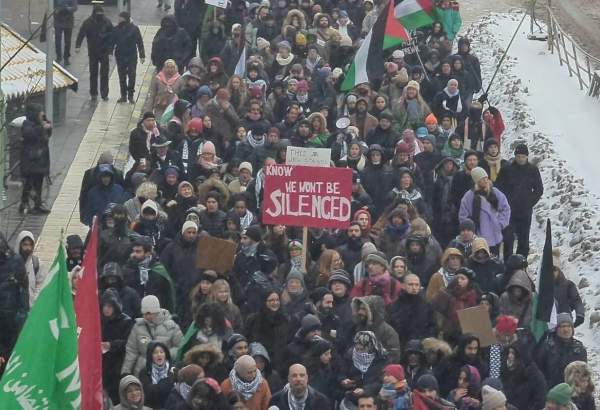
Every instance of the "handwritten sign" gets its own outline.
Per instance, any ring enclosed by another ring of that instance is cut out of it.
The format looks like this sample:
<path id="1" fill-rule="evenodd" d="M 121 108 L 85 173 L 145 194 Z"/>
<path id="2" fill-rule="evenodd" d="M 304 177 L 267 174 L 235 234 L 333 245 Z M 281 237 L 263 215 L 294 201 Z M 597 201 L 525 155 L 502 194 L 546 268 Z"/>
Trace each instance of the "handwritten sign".
<path id="1" fill-rule="evenodd" d="M 351 168 L 331 168 L 325 171 L 320 167 L 281 165 L 273 165 L 265 168 L 264 198 L 262 216 L 264 224 L 281 224 L 293 226 L 330 228 L 346 228 L 350 222 L 351 212 L 352 172 Z"/>
<path id="2" fill-rule="evenodd" d="M 288 146 L 286 153 L 286 165 L 297 165 L 321 167 L 330 167 L 331 149 L 327 148 L 307 148 Z"/>

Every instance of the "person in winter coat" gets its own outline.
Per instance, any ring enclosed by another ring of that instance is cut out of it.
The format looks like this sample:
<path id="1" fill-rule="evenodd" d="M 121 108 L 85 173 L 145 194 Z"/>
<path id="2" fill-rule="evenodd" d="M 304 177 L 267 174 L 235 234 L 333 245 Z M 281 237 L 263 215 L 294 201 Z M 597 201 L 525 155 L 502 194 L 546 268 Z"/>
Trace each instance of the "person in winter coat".
<path id="1" fill-rule="evenodd" d="M 195 309 L 194 316 L 194 320 L 188 328 L 179 348 L 178 354 L 178 359 L 185 356 L 194 346 L 210 343 L 220 347 L 224 346 L 225 349 L 229 340 L 234 336 L 238 337 L 238 342 L 243 340 L 246 346 L 244 352 L 247 350 L 247 344 L 242 335 L 234 334 L 229 322 L 225 319 L 223 307 L 219 304 L 212 302 L 207 302 Z M 232 346 L 236 344 L 236 342 L 232 342 Z"/>
<path id="2" fill-rule="evenodd" d="M 174 4 L 174 14 L 178 25 L 186 31 L 191 41 L 190 51 L 191 55 L 196 55 L 197 51 L 203 31 L 203 25 L 207 8 L 207 4 L 199 0 L 186 1 L 176 0 Z M 211 27 L 209 23 L 209 32 Z"/>
<path id="3" fill-rule="evenodd" d="M 169 392 L 173 389 L 175 381 L 174 368 L 173 362 L 170 356 L 169 348 L 164 343 L 152 341 L 148 344 L 145 368 L 141 370 L 138 376 L 143 388 L 145 399 L 145 404 L 154 409 L 160 409 L 164 408 Z"/>
<path id="4" fill-rule="evenodd" d="M 109 165 L 113 170 L 115 178 L 115 182 L 123 186 L 124 185 L 123 172 L 119 170 L 113 165 L 114 159 L 113 155 L 111 151 L 105 151 L 100 154 L 97 165 L 86 170 L 82 179 L 82 180 L 79 198 L 79 203 L 80 221 L 83 223 L 82 219 L 83 215 L 83 210 L 86 205 L 86 201 L 87 193 L 91 188 L 97 184 L 100 165 L 105 164 Z"/>
<path id="5" fill-rule="evenodd" d="M 400 199 L 407 200 L 417 209 L 419 217 L 429 221 L 431 212 L 429 205 L 424 197 L 420 188 L 418 188 L 415 182 L 415 173 L 408 168 L 403 166 L 396 171 L 394 177 L 397 181 L 394 188 L 390 192 L 388 195 L 388 202 L 397 203 Z M 402 142 L 397 145 L 403 145 Z"/>
<path id="6" fill-rule="evenodd" d="M 417 275 L 410 273 L 404 277 L 402 285 L 403 291 L 394 303 L 386 307 L 386 320 L 394 329 L 398 333 L 401 346 L 402 348 L 411 340 L 435 336 L 436 331 L 435 327 L 434 314 L 432 307 L 425 299 L 421 292 L 420 280 Z"/>
<path id="7" fill-rule="evenodd" d="M 381 146 L 384 150 L 384 156 L 383 160 L 386 161 L 390 160 L 394 155 L 396 144 L 400 138 L 400 136 L 392 127 L 394 119 L 393 115 L 388 109 L 381 112 L 379 119 L 379 124 L 366 135 L 365 141 L 368 146 L 372 146 L 374 144 Z"/>
<path id="8" fill-rule="evenodd" d="M 580 361 L 576 361 L 569 364 L 565 369 L 565 382 L 573 389 L 572 398 L 572 402 L 577 406 L 578 410 L 595 410 L 594 397 L 593 395 L 595 387 L 592 378 L 592 371 L 587 363 Z"/>
<path id="9" fill-rule="evenodd" d="M 183 357 L 183 365 L 187 366 L 188 365 L 193 364 L 201 366 L 206 377 L 211 377 L 221 384 L 228 376 L 227 368 L 223 362 L 223 354 L 220 347 L 213 343 L 204 343 L 195 346 L 188 350 Z"/>
<path id="10" fill-rule="evenodd" d="M 427 117 L 431 112 L 429 107 L 421 95 L 420 89 L 421 87 L 417 81 L 412 80 L 407 83 L 403 90 L 402 97 L 396 101 L 391 101 L 392 110 L 394 115 L 394 128 L 398 133 L 407 128 L 415 128 L 424 124 L 425 117 Z"/>
<path id="11" fill-rule="evenodd" d="M 390 187 L 392 170 L 386 163 L 384 158 L 385 152 L 382 146 L 374 144 L 369 146 L 367 157 L 367 162 L 365 167 L 360 175 L 361 184 L 372 199 L 375 207 L 372 218 L 376 219 L 381 215 L 386 207 L 386 200 Z"/>
<path id="12" fill-rule="evenodd" d="M 466 37 L 461 37 L 458 42 L 458 55 L 462 57 L 464 64 L 464 68 L 466 72 L 469 72 L 475 81 L 475 87 L 473 91 L 477 92 L 481 89 L 482 81 L 481 71 L 479 59 L 471 53 L 471 40 Z"/>
<path id="13" fill-rule="evenodd" d="M 109 262 L 104 264 L 99 278 L 99 291 L 102 292 L 112 287 L 118 295 L 121 308 L 119 310 L 131 318 L 141 317 L 140 311 L 141 301 L 140 297 L 136 290 L 126 285 L 123 276 L 122 271 L 119 264 L 114 262 Z"/>
<path id="14" fill-rule="evenodd" d="M 529 253 L 529 235 L 533 211 L 533 207 L 537 204 L 543 194 L 543 185 L 540 173 L 536 165 L 533 164 L 528 161 L 529 150 L 525 144 L 519 144 L 515 149 L 515 159 L 511 161 L 509 165 L 502 169 L 498 178 L 496 185 L 506 196 L 511 207 L 511 215 L 510 224 L 517 238 L 517 248 L 516 253 L 527 257 Z M 507 235 L 507 240 L 504 245 L 505 255 L 505 259 L 512 253 L 514 245 L 514 235 Z"/>
<path id="15" fill-rule="evenodd" d="M 161 21 L 161 26 L 154 38 L 152 43 L 151 60 L 157 71 L 161 70 L 165 62 L 169 59 L 175 60 L 180 73 L 182 73 L 192 55 L 196 53 L 192 49 L 192 44 L 189 36 L 185 30 L 177 25 L 176 18 L 172 15 L 166 15 Z"/>
<path id="16" fill-rule="evenodd" d="M 362 230 L 360 224 L 357 222 L 352 222 L 346 230 L 346 239 L 343 244 L 336 248 L 336 250 L 340 255 L 342 259 L 344 268 L 348 271 L 353 272 L 355 267 L 361 260 L 361 251 L 364 240 L 362 237 Z"/>
<path id="17" fill-rule="evenodd" d="M 452 68 L 451 78 L 456 79 L 458 82 L 460 89 L 461 98 L 464 105 L 462 113 L 465 120 L 469 114 L 472 103 L 472 99 L 473 93 L 478 91 L 481 87 L 481 81 L 477 78 L 475 73 L 466 69 L 464 61 L 461 55 L 457 54 L 450 57 Z M 475 116 L 476 122 L 479 122 L 480 118 L 480 114 Z"/>
<path id="18" fill-rule="evenodd" d="M 503 168 L 505 168 L 509 164 L 507 160 L 501 158 L 500 150 L 500 146 L 496 140 L 492 138 L 485 140 L 483 146 L 483 150 L 484 156 L 482 161 L 481 166 L 486 172 L 489 176 L 491 181 L 494 183 L 496 182 Z"/>
<path id="19" fill-rule="evenodd" d="M 333 346 L 329 341 L 316 335 L 311 341 L 311 346 L 309 351 L 303 361 L 310 376 L 310 386 L 327 397 L 331 403 L 342 398 L 342 393 L 337 381 L 337 375 L 340 366 L 339 359 L 334 350 L 332 350 Z"/>
<path id="20" fill-rule="evenodd" d="M 399 208 L 392 210 L 387 218 L 387 222 L 378 238 L 379 248 L 385 254 L 388 259 L 390 259 L 401 254 L 402 250 L 401 246 L 403 241 L 410 233 L 410 221 L 407 212 Z"/>
<path id="21" fill-rule="evenodd" d="M 302 318 L 298 329 L 289 343 L 285 347 L 282 359 L 279 363 L 276 363 L 279 372 L 283 377 L 289 369 L 290 364 L 301 362 L 309 351 L 311 346 L 311 341 L 314 336 L 321 336 L 322 329 L 322 325 L 319 318 L 315 315 L 309 313 Z"/>
<path id="22" fill-rule="evenodd" d="M 90 89 L 90 93 L 92 101 L 97 100 L 98 90 L 98 75 L 100 75 L 100 93 L 103 100 L 108 100 L 109 86 L 108 76 L 109 74 L 109 55 L 112 53 L 114 44 L 114 28 L 110 20 L 105 16 L 103 7 L 99 4 L 94 4 L 93 8 L 92 15 L 85 20 L 81 26 L 77 36 L 75 45 L 77 54 L 79 52 L 83 39 L 86 38 L 89 58 Z"/>
<path id="23" fill-rule="evenodd" d="M 156 117 L 160 119 L 168 106 L 172 104 L 176 101 L 177 97 L 175 90 L 176 83 L 180 79 L 180 75 L 178 71 L 177 63 L 172 59 L 166 59 L 157 74 L 152 79 L 150 85 L 150 93 L 146 101 L 146 105 L 144 107 L 144 112 L 153 112 Z"/>
<path id="24" fill-rule="evenodd" d="M 456 215 L 459 214 L 451 195 L 451 188 L 453 183 L 453 179 L 460 166 L 458 162 L 451 157 L 444 157 L 437 165 L 435 169 L 436 178 L 433 189 L 431 204 L 432 207 L 433 221 L 432 225 L 435 236 L 443 247 L 450 246 L 449 244 L 456 233 Z"/>
<path id="25" fill-rule="evenodd" d="M 460 328 L 457 311 L 476 306 L 481 292 L 474 281 L 475 275 L 472 270 L 463 267 L 456 270 L 456 277 L 446 288 L 439 291 L 432 300 L 431 304 L 437 315 L 438 328 L 440 332 L 446 339 L 455 340 L 460 333 Z"/>
<path id="26" fill-rule="evenodd" d="M 170 353 L 171 357 L 176 357 L 178 348 L 182 340 L 183 335 L 179 327 L 171 318 L 171 314 L 167 311 L 160 308 L 160 304 L 156 296 L 150 295 L 142 298 L 141 309 L 144 318 L 137 318 L 133 327 L 127 341 L 125 358 L 121 370 L 121 374 L 138 374 L 146 365 L 147 350 L 149 342 L 153 341 L 157 341 L 165 344 Z"/>
<path id="27" fill-rule="evenodd" d="M 560 253 L 559 249 L 553 249 L 553 264 L 554 286 L 554 301 L 555 299 L 557 313 L 567 313 L 571 314 L 575 310 L 575 318 L 574 327 L 577 327 L 584 322 L 585 314 L 585 308 L 583 304 L 576 285 L 571 281 L 567 279 L 561 269 L 560 258 Z"/>
<path id="28" fill-rule="evenodd" d="M 130 14 L 125 11 L 119 14 L 119 22 L 114 31 L 115 53 L 120 86 L 121 98 L 117 101 L 123 103 L 128 100 L 131 104 L 135 102 L 133 98 L 135 90 L 136 71 L 138 54 L 143 65 L 145 58 L 145 53 L 144 46 L 140 30 L 131 20 Z"/>
<path id="29" fill-rule="evenodd" d="M 466 118 L 467 110 L 466 102 L 459 86 L 462 87 L 458 80 L 453 78 L 448 81 L 446 87 L 435 95 L 432 105 L 432 112 L 439 118 L 448 113 L 461 122 Z"/>
<path id="30" fill-rule="evenodd" d="M 404 347 L 401 363 L 404 369 L 406 381 L 410 389 L 414 389 L 419 378 L 425 374 L 431 374 L 431 371 L 427 361 L 422 341 L 412 339 Z"/>
<path id="31" fill-rule="evenodd" d="M 498 189 L 493 186 L 487 174 L 483 168 L 477 167 L 471 170 L 471 176 L 475 184 L 474 189 L 468 191 L 462 198 L 459 213 L 459 220 L 462 221 L 468 218 L 474 221 L 477 229 L 477 234 L 485 239 L 490 246 L 491 253 L 498 256 L 499 246 L 503 239 L 503 230 L 508 226 L 510 219 L 511 209 L 505 195 Z"/>
<path id="32" fill-rule="evenodd" d="M 61 64 L 64 56 L 64 66 L 70 66 L 70 64 L 72 32 L 74 27 L 74 15 L 77 8 L 77 1 L 73 0 L 59 0 L 54 3 L 55 12 L 53 18 L 54 22 L 55 36 L 56 61 Z M 63 52 L 63 36 L 64 38 L 64 55 Z"/>
<path id="33" fill-rule="evenodd" d="M 580 361 L 587 362 L 587 352 L 581 341 L 578 340 L 573 337 L 574 331 L 573 322 L 570 313 L 561 313 L 557 315 L 557 325 L 554 331 L 548 333 L 541 339 L 535 356 L 537 364 L 544 375 L 549 386 L 555 385 L 564 381 L 564 371 L 567 365 L 575 361 Z"/>
<path id="34" fill-rule="evenodd" d="M 244 405 L 250 410 L 267 410 L 272 396 L 267 380 L 263 378 L 262 374 L 257 368 L 255 360 L 250 355 L 244 355 L 236 360 L 234 367 L 229 374 L 229 378 L 221 383 L 221 387 L 225 395 L 236 392 L 242 395 Z"/>
<path id="35" fill-rule="evenodd" d="M 410 394 L 412 409 L 435 409 L 452 410 L 456 409 L 452 402 L 446 400 L 441 397 L 442 396 L 438 382 L 435 376 L 428 374 L 420 376 L 417 381 L 415 387 Z"/>
<path id="36" fill-rule="evenodd" d="M 427 287 L 425 297 L 428 302 L 431 302 L 436 295 L 443 289 L 446 289 L 456 278 L 456 273 L 461 267 L 465 266 L 465 257 L 457 248 L 447 247 L 441 259 L 441 267 L 439 271 L 433 274 Z"/>
<path id="37" fill-rule="evenodd" d="M 389 353 L 391 360 L 400 360 L 400 345 L 398 333 L 394 330 L 392 326 L 385 321 L 385 307 L 382 296 L 372 296 L 354 298 L 351 303 L 354 326 L 346 329 L 347 335 L 343 339 L 346 344 L 351 336 L 360 331 L 372 331 L 383 346 Z M 345 345 L 344 350 L 349 346 Z"/>
<path id="38" fill-rule="evenodd" d="M 121 379 L 119 383 L 119 394 L 120 404 L 114 407 L 114 410 L 151 410 L 151 408 L 144 405 L 145 398 L 142 384 L 134 375 L 127 375 Z"/>
<path id="39" fill-rule="evenodd" d="M 124 199 L 124 191 L 123 187 L 115 182 L 112 167 L 106 164 L 102 164 L 99 168 L 99 177 L 97 185 L 90 189 L 86 196 L 86 202 L 87 206 L 84 210 L 83 220 L 86 225 L 91 226 L 93 221 L 94 216 L 100 217 L 110 203 L 121 203 Z"/>
<path id="40" fill-rule="evenodd" d="M 229 100 L 230 100 L 230 93 L 225 89 L 219 89 L 216 93 L 215 97 L 210 100 L 206 108 L 207 115 L 211 118 L 214 128 L 218 130 L 222 135 L 227 136 L 233 135 L 235 129 L 240 121 L 238 116 Z"/>
<path id="41" fill-rule="evenodd" d="M 468 260 L 468 267 L 472 269 L 476 274 L 476 281 L 483 293 L 484 292 L 496 291 L 496 277 L 504 271 L 504 267 L 500 261 L 495 257 L 492 256 L 487 242 L 484 238 L 477 237 L 472 241 L 471 250 L 471 254 Z M 505 290 L 503 288 L 500 293 Z"/>
<path id="42" fill-rule="evenodd" d="M 406 257 L 408 271 L 416 274 L 419 278 L 423 287 L 427 288 L 432 275 L 439 270 L 442 253 L 439 245 L 433 236 L 426 237 L 416 234 L 413 229 L 412 233 L 404 242 L 404 250 L 401 255 Z"/>
<path id="43" fill-rule="evenodd" d="M 460 370 L 456 388 L 451 391 L 448 396 L 450 401 L 454 402 L 457 408 L 462 410 L 477 409 L 481 409 L 481 377 L 477 369 L 473 366 L 469 365 L 464 365 Z"/>
<path id="44" fill-rule="evenodd" d="M 50 163 L 49 141 L 52 131 L 52 125 L 47 118 L 41 106 L 37 104 L 29 103 L 26 107 L 26 112 L 25 119 L 21 127 L 22 145 L 20 158 L 21 162 L 21 170 L 24 180 L 19 211 L 22 214 L 29 210 L 29 201 L 31 196 L 34 202 L 34 207 L 31 211 L 32 214 L 47 214 L 51 212 L 42 203 L 42 195 L 43 181 L 44 177 L 49 175 Z"/>
<path id="45" fill-rule="evenodd" d="M 310 409 L 321 409 L 325 410 L 331 408 L 330 400 L 320 392 L 316 390 L 313 386 L 309 385 L 309 376 L 306 367 L 300 364 L 294 364 L 289 368 L 288 375 L 288 383 L 279 391 L 274 394 L 268 404 L 281 410 L 291 410 L 299 408 Z"/>
<path id="46" fill-rule="evenodd" d="M 530 349 L 521 341 L 516 341 L 511 344 L 502 356 L 502 361 L 500 378 L 508 403 L 520 409 L 525 408 L 540 409 L 544 405 L 547 388 L 546 381 L 543 375 L 533 360 L 529 351 Z"/>
<path id="47" fill-rule="evenodd" d="M 46 275 L 45 272 L 40 271 L 40 262 L 37 256 L 33 254 L 35 246 L 35 239 L 33 234 L 28 231 L 21 231 L 18 235 L 15 244 L 14 252 L 22 258 L 25 265 L 29 287 L 29 306 L 32 307 L 42 286 Z"/>
<path id="48" fill-rule="evenodd" d="M 332 271 L 327 284 L 333 296 L 333 307 L 335 315 L 339 318 L 340 328 L 346 328 L 351 326 L 353 322 L 350 293 L 352 283 L 348 273 L 341 269 Z M 342 337 L 336 337 L 337 341 L 341 341 Z"/>
<path id="49" fill-rule="evenodd" d="M 451 355 L 443 359 L 434 369 L 437 378 L 440 382 L 440 394 L 447 397 L 448 394 L 458 378 L 461 368 L 466 365 L 474 366 L 478 371 L 481 377 L 484 378 L 488 376 L 488 369 L 485 363 L 481 357 L 481 351 L 479 338 L 471 334 L 463 334 L 459 339 L 455 352 Z"/>
<path id="50" fill-rule="evenodd" d="M 573 392 L 571 387 L 566 383 L 560 383 L 549 390 L 546 399 L 544 410 L 564 409 L 569 410 L 578 410 L 578 408 L 571 400 Z"/>
<path id="51" fill-rule="evenodd" d="M 365 262 L 366 268 L 368 273 L 368 277 L 355 284 L 350 295 L 353 298 L 374 295 L 378 295 L 384 298 L 384 305 L 388 306 L 397 299 L 401 292 L 401 285 L 397 280 L 390 275 L 387 260 L 379 253 L 372 253 L 366 257 Z"/>
<path id="52" fill-rule="evenodd" d="M 357 127 L 359 131 L 359 139 L 363 140 L 366 138 L 370 131 L 375 129 L 378 125 L 378 121 L 375 117 L 368 113 L 369 102 L 364 98 L 362 97 L 357 99 L 356 106 L 356 112 L 349 116 L 351 125 Z"/>
<path id="53" fill-rule="evenodd" d="M 388 353 L 375 334 L 371 331 L 358 331 L 353 339 L 353 344 L 344 357 L 344 363 L 345 367 L 337 377 L 341 386 L 347 393 L 355 398 L 365 395 L 375 395 L 380 391 L 382 384 L 382 376 L 384 368 L 389 362 Z"/>
<path id="54" fill-rule="evenodd" d="M 125 347 L 129 334 L 134 323 L 133 319 L 127 315 L 122 310 L 122 306 L 118 291 L 116 289 L 110 288 L 103 292 L 101 298 L 101 331 L 103 355 L 102 354 L 103 385 L 113 402 L 119 402 L 118 382 L 121 368 L 125 355 Z"/>
<path id="55" fill-rule="evenodd" d="M 193 410 L 190 404 L 193 397 L 192 393 L 196 385 L 202 381 L 199 380 L 209 381 L 210 379 L 205 377 L 205 372 L 201 366 L 194 364 L 188 364 L 177 371 L 177 381 L 174 388 L 172 389 L 167 398 L 166 403 L 165 410 Z M 217 382 L 213 379 L 215 387 L 220 389 Z M 218 404 L 213 396 L 211 401 L 211 403 Z M 209 407 L 210 410 L 216 410 L 220 407 Z"/>
<path id="56" fill-rule="evenodd" d="M 226 39 L 222 23 L 215 21 L 213 21 L 208 24 L 207 33 L 202 43 L 201 50 L 201 55 L 202 61 L 208 61 L 210 58 L 219 56 L 221 52 L 224 48 L 226 43 Z"/>
<path id="57" fill-rule="evenodd" d="M 196 267 L 195 263 L 197 250 L 198 236 L 198 229 L 196 224 L 191 221 L 186 221 L 183 225 L 180 234 L 171 242 L 165 247 L 160 256 L 160 261 L 169 273 L 175 284 L 176 300 L 182 301 L 177 306 L 177 313 L 180 324 L 187 325 L 191 319 L 190 305 L 187 303 L 189 291 L 200 282 L 200 273 Z"/>
<path id="58" fill-rule="evenodd" d="M 532 287 L 532 281 L 524 270 L 517 270 L 512 276 L 508 283 L 506 290 L 500 297 L 499 308 L 501 314 L 511 315 L 519 320 L 519 327 L 528 327 L 533 319 L 533 309 L 534 293 Z"/>
<path id="59" fill-rule="evenodd" d="M 415 155 L 414 160 L 416 164 L 421 172 L 423 179 L 423 194 L 428 204 L 432 204 L 433 202 L 434 180 L 436 168 L 442 158 L 441 154 L 435 151 L 435 137 L 431 135 L 428 135 L 422 139 L 423 151 Z"/>

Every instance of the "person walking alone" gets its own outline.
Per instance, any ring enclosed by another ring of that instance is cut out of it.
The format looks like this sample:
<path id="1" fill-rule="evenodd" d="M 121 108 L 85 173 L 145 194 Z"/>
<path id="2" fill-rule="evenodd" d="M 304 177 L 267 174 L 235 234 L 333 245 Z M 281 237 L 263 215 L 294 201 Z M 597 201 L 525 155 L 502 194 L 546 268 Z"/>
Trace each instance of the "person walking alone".
<path id="1" fill-rule="evenodd" d="M 70 57 L 72 34 L 74 23 L 74 14 L 77 9 L 77 4 L 76 0 L 55 0 L 54 28 L 55 30 L 55 40 L 56 60 L 59 64 L 63 61 L 65 66 L 70 66 Z M 63 40 L 64 35 L 64 51 L 62 46 Z"/>

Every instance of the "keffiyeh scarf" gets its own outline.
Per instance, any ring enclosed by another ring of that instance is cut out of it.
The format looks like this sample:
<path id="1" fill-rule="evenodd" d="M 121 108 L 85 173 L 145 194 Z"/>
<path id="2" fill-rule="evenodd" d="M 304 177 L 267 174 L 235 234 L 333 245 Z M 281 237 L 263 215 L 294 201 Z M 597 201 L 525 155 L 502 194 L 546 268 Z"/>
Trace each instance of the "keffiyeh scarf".
<path id="1" fill-rule="evenodd" d="M 308 387 L 302 397 L 296 397 L 291 391 L 289 383 L 284 386 L 284 391 L 287 392 L 288 399 L 288 403 L 290 410 L 304 410 L 308 396 Z"/>
<path id="2" fill-rule="evenodd" d="M 152 373 L 151 377 L 152 379 L 152 384 L 156 384 L 162 380 L 168 377 L 169 363 L 167 360 L 162 366 L 159 366 L 153 363 L 152 366 Z"/>
<path id="3" fill-rule="evenodd" d="M 250 382 L 246 382 L 239 378 L 235 370 L 236 369 L 232 369 L 229 375 L 229 378 L 233 388 L 233 390 L 241 394 L 245 401 L 250 400 L 254 395 L 260 386 L 263 379 L 259 369 L 257 369 L 256 376 L 254 380 Z"/>
<path id="4" fill-rule="evenodd" d="M 371 353 L 359 352 L 354 348 L 352 354 L 353 365 L 357 369 L 363 374 L 367 372 L 372 363 L 375 358 L 375 353 Z"/>

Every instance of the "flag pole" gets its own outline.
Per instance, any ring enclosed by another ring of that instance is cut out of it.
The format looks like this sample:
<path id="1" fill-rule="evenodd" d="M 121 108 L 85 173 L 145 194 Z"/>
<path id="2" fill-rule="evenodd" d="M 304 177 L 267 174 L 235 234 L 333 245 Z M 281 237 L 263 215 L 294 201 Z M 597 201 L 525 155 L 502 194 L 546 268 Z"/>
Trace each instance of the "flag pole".
<path id="1" fill-rule="evenodd" d="M 419 51 L 419 47 L 417 42 L 415 42 L 414 41 L 414 37 L 410 39 L 412 43 L 413 41 L 414 43 L 415 50 L 417 57 L 422 68 L 426 79 L 428 80 L 426 81 L 430 81 L 430 79 L 427 73 L 427 70 L 426 70 L 421 58 Z"/>

